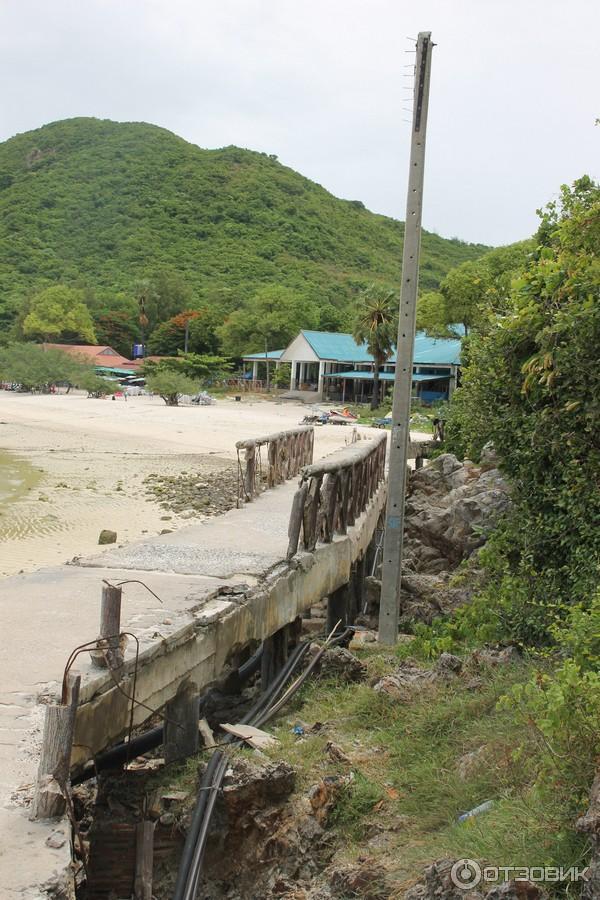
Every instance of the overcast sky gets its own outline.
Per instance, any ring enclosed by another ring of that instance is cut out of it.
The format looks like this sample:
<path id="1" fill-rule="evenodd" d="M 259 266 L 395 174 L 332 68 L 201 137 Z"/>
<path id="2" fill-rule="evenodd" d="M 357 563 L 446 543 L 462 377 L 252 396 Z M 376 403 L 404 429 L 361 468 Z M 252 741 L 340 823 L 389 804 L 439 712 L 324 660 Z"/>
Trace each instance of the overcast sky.
<path id="1" fill-rule="evenodd" d="M 535 209 L 555 196 L 560 185 L 586 173 L 600 177 L 599 75 L 600 4 L 595 0 L 365 0 L 9 0 L 0 0 L 0 140 L 58 119 L 85 116 L 156 123 L 201 146 L 210 148 L 233 144 L 271 153 L 340 197 L 362 200 L 371 210 L 404 219 L 409 130 L 406 113 L 412 48 L 418 31 L 431 30 L 434 42 L 425 187 L 424 226 L 445 236 L 492 244 L 506 243 L 529 235 L 536 226 Z"/>

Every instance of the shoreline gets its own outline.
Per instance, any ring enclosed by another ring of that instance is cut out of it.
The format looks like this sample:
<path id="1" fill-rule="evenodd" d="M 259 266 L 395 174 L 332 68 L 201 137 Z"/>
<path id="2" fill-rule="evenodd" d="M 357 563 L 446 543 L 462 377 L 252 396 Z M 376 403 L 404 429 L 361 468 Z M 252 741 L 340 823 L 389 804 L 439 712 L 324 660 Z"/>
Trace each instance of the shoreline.
<path id="1" fill-rule="evenodd" d="M 220 400 L 211 407 L 166 407 L 159 398 L 134 397 L 125 402 L 87 399 L 84 395 L 23 395 L 0 391 L 0 452 L 13 462 L 20 460 L 36 475 L 30 487 L 18 497 L 0 500 L 0 577 L 27 572 L 102 551 L 97 542 L 101 529 L 117 531 L 117 546 L 205 519 L 226 509 L 222 483 L 236 460 L 235 444 L 238 440 L 296 426 L 307 411 L 303 405 L 259 400 Z M 208 497 L 216 496 L 215 509 L 210 499 L 188 510 L 164 509 L 165 496 L 152 491 L 150 482 L 182 475 L 196 478 Z M 315 458 L 328 454 L 350 438 L 351 428 L 327 426 L 315 430 Z M 202 506 L 207 504 L 209 515 L 204 514 Z"/>

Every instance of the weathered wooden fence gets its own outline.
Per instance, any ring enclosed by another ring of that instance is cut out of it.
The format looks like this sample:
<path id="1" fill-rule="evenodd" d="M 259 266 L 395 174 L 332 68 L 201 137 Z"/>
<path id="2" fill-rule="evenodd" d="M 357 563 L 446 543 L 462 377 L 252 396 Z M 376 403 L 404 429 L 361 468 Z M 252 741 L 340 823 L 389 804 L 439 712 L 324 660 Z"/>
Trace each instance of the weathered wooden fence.
<path id="1" fill-rule="evenodd" d="M 385 466 L 387 434 L 379 434 L 371 440 L 357 442 L 335 453 L 326 459 L 303 468 L 299 488 L 294 497 L 288 532 L 289 539 L 288 560 L 297 552 L 302 534 L 302 548 L 311 552 L 319 540 L 328 543 L 332 541 L 334 534 L 345 534 L 365 509 L 385 476 Z"/>
<path id="2" fill-rule="evenodd" d="M 263 490 L 284 482 L 288 479 L 296 476 L 304 466 L 312 463 L 314 447 L 314 428 L 310 426 L 300 426 L 289 430 L 237 442 L 236 446 L 238 458 L 238 506 L 241 501 L 249 502 Z"/>

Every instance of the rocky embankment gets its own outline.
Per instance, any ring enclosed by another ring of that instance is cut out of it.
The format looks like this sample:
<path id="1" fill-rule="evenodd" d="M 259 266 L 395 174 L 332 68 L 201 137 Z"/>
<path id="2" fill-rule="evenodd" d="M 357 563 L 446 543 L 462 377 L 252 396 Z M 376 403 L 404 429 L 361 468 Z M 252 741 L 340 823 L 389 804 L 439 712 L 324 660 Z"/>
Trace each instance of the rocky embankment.
<path id="1" fill-rule="evenodd" d="M 408 631 L 412 622 L 419 621 L 429 624 L 436 617 L 450 613 L 456 607 L 467 602 L 478 586 L 480 573 L 477 563 L 478 551 L 510 502 L 508 485 L 498 468 L 494 452 L 489 448 L 482 456 L 482 464 L 476 465 L 468 460 L 461 461 L 449 453 L 441 455 L 427 466 L 410 474 L 406 509 L 405 532 L 401 589 L 401 628 Z M 377 577 L 370 577 L 368 581 L 369 607 L 370 616 L 365 623 L 375 626 L 379 602 L 380 583 Z"/>

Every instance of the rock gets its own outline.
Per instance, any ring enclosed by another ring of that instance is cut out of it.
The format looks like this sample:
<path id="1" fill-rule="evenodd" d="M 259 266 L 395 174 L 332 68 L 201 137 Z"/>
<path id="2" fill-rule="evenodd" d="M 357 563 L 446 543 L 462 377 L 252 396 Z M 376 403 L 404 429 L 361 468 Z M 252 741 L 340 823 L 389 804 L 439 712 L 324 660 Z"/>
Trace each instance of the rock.
<path id="1" fill-rule="evenodd" d="M 435 574 L 455 568 L 461 561 L 470 557 L 474 550 L 485 542 L 486 536 L 509 503 L 508 485 L 497 468 L 486 468 L 463 464 L 453 454 L 443 454 L 428 465 L 412 473 L 406 507 L 406 520 L 405 553 L 411 560 L 411 567 L 418 573 Z"/>
<path id="2" fill-rule="evenodd" d="M 352 776 L 326 776 L 310 788 L 308 794 L 308 799 L 315 818 L 320 825 L 324 825 L 342 792 L 352 782 Z"/>
<path id="3" fill-rule="evenodd" d="M 64 831 L 60 830 L 56 830 L 51 833 L 47 838 L 45 842 L 47 846 L 53 849 L 58 849 L 62 848 L 65 844 L 67 839 Z"/>
<path id="4" fill-rule="evenodd" d="M 329 881 L 334 897 L 344 898 L 351 897 L 359 897 L 365 900 L 387 900 L 390 895 L 390 886 L 385 868 L 374 860 L 366 859 L 358 865 L 336 869 L 331 873 Z"/>
<path id="5" fill-rule="evenodd" d="M 311 891 L 313 879 L 328 863 L 333 853 L 333 847 L 319 820 L 324 821 L 348 778 L 323 779 L 308 798 L 305 793 L 295 793 L 296 778 L 293 768 L 285 762 L 258 763 L 245 759 L 233 759 L 226 775 L 221 798 L 218 802 L 206 851 L 203 872 L 203 897 L 227 897 L 234 900 L 252 897 L 296 897 L 317 898 Z"/>
<path id="6" fill-rule="evenodd" d="M 457 886 L 452 879 L 453 867 L 457 861 L 446 859 L 436 861 L 426 868 L 422 879 L 404 893 L 404 900 L 483 900 L 484 894 L 476 888 L 466 890 Z"/>
<path id="7" fill-rule="evenodd" d="M 489 648 L 483 648 L 476 650 L 471 653 L 471 661 L 477 666 L 485 666 L 492 667 L 520 662 L 522 658 L 518 649 L 514 646 L 510 646 L 501 650 Z"/>
<path id="8" fill-rule="evenodd" d="M 376 682 L 373 689 L 378 693 L 384 693 L 398 700 L 409 701 L 415 693 L 431 685 L 439 676 L 437 672 L 421 668 L 407 659 L 397 672 L 389 675 L 385 675 Z"/>
<path id="9" fill-rule="evenodd" d="M 381 582 L 376 576 L 367 576 L 365 580 L 366 606 L 366 611 L 367 615 L 374 615 L 378 613 L 380 602 Z"/>
<path id="10" fill-rule="evenodd" d="M 116 543 L 117 539 L 117 532 L 108 529 L 104 529 L 100 532 L 98 540 L 98 544 L 101 545 Z"/>
<path id="11" fill-rule="evenodd" d="M 324 677 L 334 677 L 344 682 L 358 682 L 366 679 L 367 671 L 365 665 L 346 649 L 341 647 L 334 647 L 326 650 L 321 659 L 318 665 L 318 671 Z"/>
<path id="12" fill-rule="evenodd" d="M 325 748 L 327 754 L 332 761 L 346 764 L 350 764 L 350 759 L 346 753 L 342 749 L 339 745 L 332 741 L 328 741 Z"/>
<path id="13" fill-rule="evenodd" d="M 528 881 L 510 881 L 499 885 L 495 886 L 485 894 L 485 900 L 545 900 L 548 896 L 547 892 L 538 885 Z M 595 894 L 594 897 L 599 896 Z"/>
<path id="14" fill-rule="evenodd" d="M 350 642 L 348 648 L 350 651 L 359 650 L 369 645 L 377 642 L 377 635 L 374 631 L 366 630 L 359 631 L 355 631 L 353 637 Z"/>
<path id="15" fill-rule="evenodd" d="M 487 749 L 487 745 L 483 745 L 478 748 L 465 754 L 458 760 L 456 768 L 459 778 L 463 781 L 468 779 L 485 765 L 485 756 Z"/>
<path id="16" fill-rule="evenodd" d="M 592 845 L 592 854 L 588 871 L 588 878 L 583 887 L 581 896 L 582 900 L 596 900 L 600 895 L 600 771 L 593 782 L 590 794 L 590 805 L 585 815 L 577 820 L 575 827 L 577 831 L 588 835 Z"/>
<path id="17" fill-rule="evenodd" d="M 456 675 L 461 672 L 463 665 L 462 658 L 444 651 L 436 661 L 435 668 L 440 675 L 448 676 L 449 675 Z"/>
<path id="18" fill-rule="evenodd" d="M 480 465 L 483 470 L 494 468 L 498 468 L 498 457 L 492 442 L 487 442 L 482 449 L 480 456 Z"/>
<path id="19" fill-rule="evenodd" d="M 175 824 L 176 820 L 175 814 L 170 812 L 162 814 L 159 818 L 159 823 L 164 826 L 172 826 Z"/>

